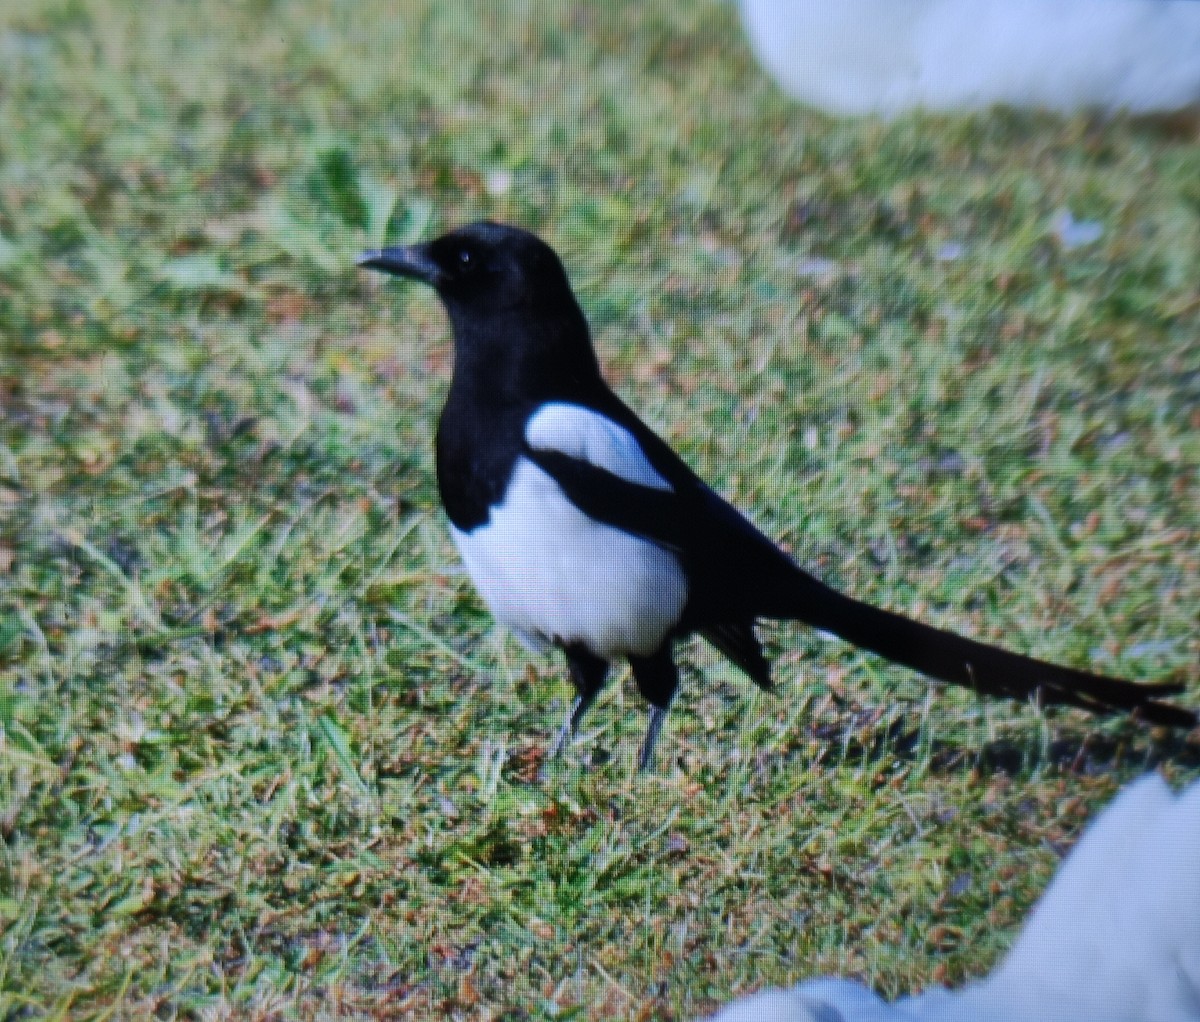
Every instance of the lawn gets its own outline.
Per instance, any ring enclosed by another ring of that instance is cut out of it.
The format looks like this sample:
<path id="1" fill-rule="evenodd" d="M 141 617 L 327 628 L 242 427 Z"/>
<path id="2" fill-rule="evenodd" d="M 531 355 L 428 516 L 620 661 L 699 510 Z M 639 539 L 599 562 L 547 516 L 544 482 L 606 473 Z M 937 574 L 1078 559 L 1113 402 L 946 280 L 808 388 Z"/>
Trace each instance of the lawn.
<path id="1" fill-rule="evenodd" d="M 1193 125 L 1010 112 L 839 123 L 788 102 L 754 65 L 729 2 L 506 3 L 159 3 L 7 0 L 0 26 L 0 1019 L 691 1019 L 742 991 L 837 971 L 893 995 L 987 970 L 1089 817 L 1124 782 L 1155 766 L 1177 784 L 1200 777 L 1200 744 L 1125 722 L 979 700 L 795 627 L 766 628 L 780 686 L 768 697 L 698 644 L 681 650 L 686 677 L 650 776 L 633 772 L 646 709 L 623 674 L 593 711 L 581 740 L 557 763 L 544 759 L 570 695 L 560 661 L 531 656 L 493 627 L 455 559 L 434 489 L 430 438 L 450 371 L 449 331 L 431 294 L 354 269 L 356 252 L 486 216 L 534 227 L 562 252 L 611 382 L 698 470 L 821 577 L 856 596 L 1041 657 L 1139 679 L 1178 679 L 1200 701 L 1200 131 Z M 1065 210 L 1103 233 L 1078 246 L 1058 228 Z"/>

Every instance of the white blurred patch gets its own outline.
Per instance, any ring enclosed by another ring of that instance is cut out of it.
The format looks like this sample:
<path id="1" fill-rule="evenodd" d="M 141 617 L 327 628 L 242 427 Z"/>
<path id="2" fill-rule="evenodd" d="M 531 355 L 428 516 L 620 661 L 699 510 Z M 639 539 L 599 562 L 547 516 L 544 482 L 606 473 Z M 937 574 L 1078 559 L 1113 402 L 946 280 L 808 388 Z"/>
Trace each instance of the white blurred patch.
<path id="1" fill-rule="evenodd" d="M 1030 916 L 1010 953 L 990 976 L 954 991 L 938 988 L 888 1004 L 859 983 L 837 978 L 810 980 L 788 990 L 770 990 L 734 1002 L 713 1017 L 712 1022 L 1197 1022 L 1200 1010 L 1200 782 L 1176 796 L 1159 776 L 1152 774 L 1127 787 L 1087 830 Z"/>
<path id="2" fill-rule="evenodd" d="M 1070 250 L 1093 244 L 1101 239 L 1104 233 L 1103 225 L 1096 221 L 1076 220 L 1070 210 L 1062 210 L 1056 215 L 1052 227 L 1054 234 L 1063 249 Z"/>
<path id="3" fill-rule="evenodd" d="M 916 107 L 938 110 L 983 108 L 1000 103 L 1070 112 L 1083 107 L 1140 112 L 1175 110 L 1200 101 L 1200 4 L 1194 0 L 741 0 L 742 18 L 759 61 L 795 98 L 834 113 L 894 115 Z"/>

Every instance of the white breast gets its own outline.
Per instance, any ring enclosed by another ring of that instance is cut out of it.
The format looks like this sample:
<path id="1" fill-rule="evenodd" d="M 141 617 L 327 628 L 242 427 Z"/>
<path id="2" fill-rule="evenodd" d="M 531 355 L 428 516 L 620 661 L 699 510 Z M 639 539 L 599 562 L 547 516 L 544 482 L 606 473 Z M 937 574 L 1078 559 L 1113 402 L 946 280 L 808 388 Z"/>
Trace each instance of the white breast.
<path id="1" fill-rule="evenodd" d="M 572 504 L 551 477 L 524 457 L 518 461 L 503 504 L 492 508 L 489 521 L 468 534 L 452 527 L 451 532 L 471 578 L 495 617 L 531 645 L 581 643 L 599 657 L 610 659 L 631 654 L 644 656 L 656 650 L 681 614 L 687 595 L 686 579 L 674 555 L 650 543 L 589 518 Z"/>
<path id="2" fill-rule="evenodd" d="M 451 530 L 471 578 L 496 618 L 530 645 L 579 643 L 605 659 L 629 655 L 646 655 L 656 650 L 679 618 L 687 598 L 687 581 L 675 554 L 589 517 L 572 504 L 552 477 L 529 460 L 519 458 L 501 505 L 491 507 L 488 522 L 468 533 Z M 606 470 L 640 486 L 669 491 L 672 486 L 653 468 L 631 432 L 594 410 L 569 403 L 549 403 L 537 411 L 526 424 L 525 440 L 534 450 L 553 451 Z"/>

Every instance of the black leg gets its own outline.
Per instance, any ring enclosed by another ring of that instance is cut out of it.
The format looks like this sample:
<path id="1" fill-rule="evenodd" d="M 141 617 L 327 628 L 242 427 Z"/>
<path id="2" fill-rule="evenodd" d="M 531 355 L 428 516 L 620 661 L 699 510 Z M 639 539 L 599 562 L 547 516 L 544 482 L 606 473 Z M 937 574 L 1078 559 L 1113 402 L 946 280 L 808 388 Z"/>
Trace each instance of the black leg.
<path id="1" fill-rule="evenodd" d="M 581 646 L 564 647 L 569 668 L 570 678 L 576 693 L 576 697 L 551 751 L 551 756 L 556 757 L 575 734 L 583 718 L 604 686 L 608 671 L 608 663 Z"/>
<path id="2" fill-rule="evenodd" d="M 643 658 L 630 657 L 629 661 L 639 690 L 651 705 L 649 724 L 639 757 L 638 772 L 646 771 L 652 761 L 655 746 L 678 684 L 678 671 L 673 659 L 671 648 L 669 644 L 649 657 Z"/>

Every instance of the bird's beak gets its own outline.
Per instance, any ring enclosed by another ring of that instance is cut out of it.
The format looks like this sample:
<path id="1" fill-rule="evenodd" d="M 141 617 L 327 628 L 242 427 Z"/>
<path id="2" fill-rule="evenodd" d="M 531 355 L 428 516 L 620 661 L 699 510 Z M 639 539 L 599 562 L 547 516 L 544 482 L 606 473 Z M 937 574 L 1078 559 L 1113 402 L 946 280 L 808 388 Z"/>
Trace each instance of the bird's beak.
<path id="1" fill-rule="evenodd" d="M 444 272 L 438 264 L 432 259 L 425 245 L 392 247 L 364 252 L 356 261 L 358 266 L 420 281 L 436 288 L 443 280 Z"/>

